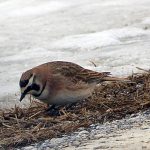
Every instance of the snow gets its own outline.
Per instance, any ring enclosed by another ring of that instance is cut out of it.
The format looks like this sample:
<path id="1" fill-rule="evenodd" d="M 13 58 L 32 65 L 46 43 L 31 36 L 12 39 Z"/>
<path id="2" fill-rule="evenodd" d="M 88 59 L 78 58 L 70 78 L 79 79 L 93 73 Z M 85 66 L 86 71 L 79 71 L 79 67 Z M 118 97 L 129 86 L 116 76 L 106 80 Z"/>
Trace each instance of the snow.
<path id="1" fill-rule="evenodd" d="M 146 18 L 144 18 L 142 22 L 144 24 L 150 25 L 150 17 Z"/>
<path id="2" fill-rule="evenodd" d="M 133 38 L 139 36 L 144 36 L 149 34 L 150 32 L 148 32 L 144 30 L 138 28 L 128 27 L 126 28 L 116 29 L 112 29 L 100 32 L 93 33 L 87 34 L 83 34 L 71 36 L 65 37 L 60 40 L 57 41 L 53 43 L 52 44 L 53 47 L 59 49 L 72 49 L 76 50 L 76 49 L 80 50 L 84 49 L 87 50 L 91 50 L 102 47 L 113 45 L 118 45 L 123 43 L 121 40 L 124 38 Z"/>
<path id="3" fill-rule="evenodd" d="M 41 15 L 52 12 L 57 11 L 69 6 L 69 3 L 65 3 L 67 4 L 57 1 L 44 1 L 42 2 L 38 0 L 39 1 L 33 0 L 29 2 L 28 1 L 14 0 L 10 0 L 12 1 L 8 0 L 10 1 L 2 1 L 0 5 L 1 10 L 1 14 L 13 17 L 22 17 L 34 15 Z"/>
<path id="4" fill-rule="evenodd" d="M 126 76 L 139 71 L 136 67 L 139 67 L 149 69 L 150 59 L 150 8 L 149 10 L 150 0 L 112 0 L 114 1 L 106 0 L 94 0 L 96 1 L 88 0 L 77 1 L 75 0 L 32 0 L 28 1 L 14 0 L 0 0 L 0 80 L 0 107 L 8 107 L 16 105 L 26 105 L 28 102 L 27 98 L 22 104 L 18 103 L 19 95 L 19 87 L 18 83 L 22 72 L 35 66 L 49 61 L 58 60 L 71 61 L 81 65 L 84 67 L 98 71 L 110 71 L 115 76 Z M 97 67 L 93 66 L 92 62 L 94 62 Z"/>

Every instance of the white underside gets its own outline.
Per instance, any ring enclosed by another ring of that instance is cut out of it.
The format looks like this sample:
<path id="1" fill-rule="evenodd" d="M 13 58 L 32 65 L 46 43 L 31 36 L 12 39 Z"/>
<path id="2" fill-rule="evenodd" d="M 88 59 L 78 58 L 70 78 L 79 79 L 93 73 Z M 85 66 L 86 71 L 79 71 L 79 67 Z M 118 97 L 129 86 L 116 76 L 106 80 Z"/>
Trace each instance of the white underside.
<path id="1" fill-rule="evenodd" d="M 66 89 L 59 91 L 55 96 L 51 96 L 49 93 L 51 92 L 47 90 L 49 88 L 45 88 L 40 97 L 36 98 L 42 101 L 43 102 L 50 104 L 60 105 L 62 104 L 73 103 L 84 99 L 90 96 L 92 93 L 95 87 L 95 84 L 92 85 L 88 87 L 90 88 L 87 88 L 81 89 L 74 91 Z"/>
<path id="2" fill-rule="evenodd" d="M 91 88 L 89 88 L 85 90 L 86 89 L 82 90 L 74 91 L 65 90 L 61 91 L 58 95 L 49 101 L 51 104 L 55 104 L 57 105 L 62 104 L 73 103 L 84 99 L 90 96 L 92 93 L 94 89 L 93 87 Z"/>

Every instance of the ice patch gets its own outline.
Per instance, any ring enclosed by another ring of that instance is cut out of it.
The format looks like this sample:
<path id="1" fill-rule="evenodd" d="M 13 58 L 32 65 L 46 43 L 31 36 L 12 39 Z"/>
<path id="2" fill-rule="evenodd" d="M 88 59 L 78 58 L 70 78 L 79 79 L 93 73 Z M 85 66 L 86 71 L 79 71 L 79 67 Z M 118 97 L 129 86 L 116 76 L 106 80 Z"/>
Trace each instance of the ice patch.
<path id="1" fill-rule="evenodd" d="M 38 48 L 34 48 L 20 51 L 19 53 L 13 55 L 1 57 L 0 61 L 1 63 L 8 62 L 14 62 L 32 60 L 39 60 L 37 59 L 41 60 L 41 58 L 46 58 L 48 57 L 52 59 L 53 58 L 57 59 L 58 57 L 61 58 L 61 56 L 66 54 L 65 52 L 59 51 L 52 51 L 42 48 L 36 47 Z"/>
<path id="2" fill-rule="evenodd" d="M 43 2 L 41 1 L 35 2 L 37 1 L 33 0 L 29 2 L 24 1 L 20 2 L 19 0 L 11 0 L 13 1 L 1 2 L 0 5 L 0 10 L 1 16 L 5 15 L 8 16 L 19 17 L 35 15 L 41 15 L 45 14 L 49 12 L 52 12 L 60 10 L 66 7 L 70 6 L 70 5 L 69 1 L 68 3 L 63 1 L 59 2 L 61 1 L 47 1 Z"/>
<path id="3" fill-rule="evenodd" d="M 121 44 L 122 42 L 121 40 L 124 38 L 128 38 L 145 35 L 149 34 L 144 30 L 139 28 L 127 27 L 129 28 L 113 29 L 110 30 L 99 32 L 87 34 L 83 34 L 71 36 L 68 36 L 61 39 L 52 43 L 52 47 L 54 48 L 65 49 L 74 49 L 79 50 L 83 49 L 90 50 L 102 47 L 118 44 Z"/>
<path id="4" fill-rule="evenodd" d="M 34 6 L 29 6 L 25 8 L 21 9 L 15 10 L 10 14 L 13 16 L 21 16 L 36 15 L 41 15 L 49 12 L 53 12 L 61 9 L 67 6 L 68 5 L 61 2 L 53 1 L 50 2 L 44 3 L 40 5 Z"/>
<path id="5" fill-rule="evenodd" d="M 150 17 L 146 18 L 141 22 L 144 24 L 150 25 Z"/>

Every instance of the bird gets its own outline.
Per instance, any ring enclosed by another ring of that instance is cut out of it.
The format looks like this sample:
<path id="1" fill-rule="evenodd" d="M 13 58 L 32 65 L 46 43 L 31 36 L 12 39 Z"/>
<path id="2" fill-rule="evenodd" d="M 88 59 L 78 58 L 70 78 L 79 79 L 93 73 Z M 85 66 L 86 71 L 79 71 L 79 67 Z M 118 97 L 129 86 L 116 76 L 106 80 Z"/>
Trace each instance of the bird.
<path id="1" fill-rule="evenodd" d="M 77 64 L 71 62 L 59 61 L 53 61 L 51 62 L 45 63 L 28 70 L 22 73 L 19 84 L 20 85 L 21 93 L 20 101 L 22 101 L 27 94 L 31 95 L 35 98 L 49 105 L 54 106 L 62 105 L 71 104 L 78 102 L 91 96 L 97 84 L 98 84 L 105 81 L 126 81 L 126 79 L 124 78 L 111 77 L 111 76 L 110 72 L 98 72 L 87 69 L 84 68 Z"/>

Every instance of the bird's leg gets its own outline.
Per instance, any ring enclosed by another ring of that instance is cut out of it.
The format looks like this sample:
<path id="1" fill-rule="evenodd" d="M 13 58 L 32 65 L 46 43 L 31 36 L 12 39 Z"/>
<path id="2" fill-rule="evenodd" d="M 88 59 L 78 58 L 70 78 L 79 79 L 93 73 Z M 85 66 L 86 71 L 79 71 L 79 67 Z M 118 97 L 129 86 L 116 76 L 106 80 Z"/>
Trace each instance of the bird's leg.
<path id="1" fill-rule="evenodd" d="M 60 112 L 60 106 L 55 107 L 57 106 L 55 105 L 51 105 L 50 108 L 49 106 L 47 110 L 46 108 L 46 114 L 54 116 L 58 116 L 64 114 L 65 114 L 63 109 L 63 111 L 61 110 Z M 66 110 L 70 110 L 69 109 L 71 110 L 73 106 L 74 106 L 78 103 L 76 102 L 69 104 L 65 106 L 64 106 Z M 62 106 L 61 105 L 61 107 L 62 107 Z"/>
<path id="2" fill-rule="evenodd" d="M 49 106 L 48 104 L 48 109 L 47 107 L 46 112 L 50 111 L 57 108 L 54 108 L 57 106 L 54 105 Z"/>
<path id="3" fill-rule="evenodd" d="M 55 116 L 59 116 L 60 115 L 59 111 L 59 107 L 56 107 L 56 105 L 52 105 L 47 109 L 45 110 L 47 111 L 45 111 L 47 115 Z"/>

